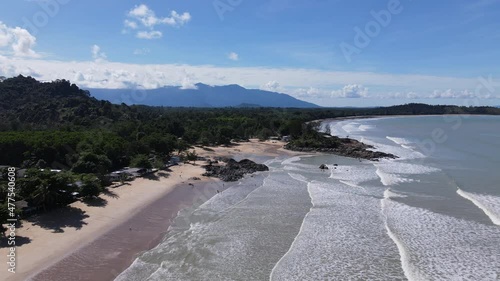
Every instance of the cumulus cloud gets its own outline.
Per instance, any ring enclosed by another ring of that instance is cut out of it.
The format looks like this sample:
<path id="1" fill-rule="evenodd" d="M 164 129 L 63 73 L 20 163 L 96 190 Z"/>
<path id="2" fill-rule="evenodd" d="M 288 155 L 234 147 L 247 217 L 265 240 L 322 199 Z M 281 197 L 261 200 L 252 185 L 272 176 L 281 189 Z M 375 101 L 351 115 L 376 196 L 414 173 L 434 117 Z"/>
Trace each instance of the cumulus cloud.
<path id="1" fill-rule="evenodd" d="M 136 22 L 129 20 L 125 20 L 124 22 L 124 26 L 127 28 L 133 29 L 137 29 L 139 26 Z"/>
<path id="2" fill-rule="evenodd" d="M 0 50 L 5 49 L 10 49 L 10 53 L 15 56 L 20 57 L 29 57 L 36 58 L 41 56 L 32 49 L 36 43 L 36 38 L 32 35 L 25 29 L 18 27 L 10 27 L 0 21 Z"/>
<path id="3" fill-rule="evenodd" d="M 342 89 L 335 91 L 332 92 L 332 97 L 351 98 L 359 98 L 366 97 L 366 96 L 368 92 L 368 88 L 366 88 L 362 85 L 354 84 L 345 85 Z"/>
<path id="4" fill-rule="evenodd" d="M 184 72 L 184 77 L 182 78 L 181 85 L 180 89 L 184 90 L 191 89 L 197 89 L 197 87 L 194 82 L 194 78 L 195 79 L 193 74 L 189 74 L 185 69 Z"/>
<path id="5" fill-rule="evenodd" d="M 105 61 L 97 63 L 93 60 L 85 61 L 71 62 L 22 58 L 10 56 L 0 56 L 0 76 L 12 77 L 21 74 L 34 76 L 41 80 L 48 81 L 58 79 L 67 79 L 73 81 L 82 87 L 91 88 L 106 88 L 111 89 L 128 88 L 132 85 L 146 89 L 151 89 L 166 86 L 182 86 L 186 88 L 195 87 L 194 81 L 212 85 L 238 84 L 248 88 L 262 88 L 292 95 L 296 97 L 324 104 L 333 104 L 336 97 L 353 95 L 353 89 L 358 89 L 355 93 L 359 95 L 366 94 L 365 98 L 395 98 L 399 99 L 414 98 L 429 98 L 432 94 L 436 98 L 444 98 L 451 95 L 445 89 L 468 89 L 469 93 L 484 82 L 479 94 L 475 93 L 477 97 L 485 97 L 498 98 L 498 92 L 492 91 L 500 88 L 500 82 L 493 78 L 488 78 L 483 81 L 477 78 L 411 75 L 407 74 L 383 74 L 367 72 L 347 72 L 292 68 L 250 67 L 222 67 L 210 65 L 166 64 L 135 64 Z M 344 87 L 338 85 L 356 85 L 360 84 L 370 85 L 370 93 L 363 87 Z M 335 88 L 337 95 L 332 97 L 332 92 Z M 458 93 L 466 90 L 450 91 Z M 434 94 L 435 88 L 440 90 Z M 103 53 L 100 48 L 98 53 Z M 348 103 L 356 103 L 352 100 Z"/>
<path id="6" fill-rule="evenodd" d="M 275 92 L 282 91 L 283 89 L 280 84 L 279 82 L 275 81 L 270 81 L 260 87 L 261 90 L 263 90 Z"/>
<path id="7" fill-rule="evenodd" d="M 374 98 L 389 99 L 417 99 L 424 98 L 424 96 L 417 93 L 413 91 L 408 91 L 410 92 L 391 92 L 385 93 L 387 92 L 381 93 L 375 93 L 372 95 L 369 95 Z"/>
<path id="8" fill-rule="evenodd" d="M 238 61 L 239 59 L 239 55 L 237 53 L 233 52 L 232 52 L 228 54 L 228 59 L 235 61 Z"/>
<path id="9" fill-rule="evenodd" d="M 130 30 L 138 30 L 135 37 L 142 39 L 157 39 L 162 37 L 163 33 L 155 29 L 157 26 L 164 25 L 179 27 L 184 25 L 191 20 L 191 15 L 187 12 L 180 14 L 175 11 L 171 11 L 169 16 L 165 17 L 158 17 L 154 11 L 144 4 L 136 6 L 127 13 L 127 19 L 124 20 L 124 33 L 126 33 Z"/>
<path id="10" fill-rule="evenodd" d="M 296 97 L 301 98 L 307 99 L 308 98 L 324 98 L 329 96 L 329 92 L 318 88 L 312 87 L 308 87 L 310 88 L 300 88 L 293 90 L 290 94 Z"/>
<path id="11" fill-rule="evenodd" d="M 105 61 L 107 57 L 105 53 L 101 51 L 101 48 L 97 45 L 93 45 L 91 48 L 92 58 L 93 56 L 94 61 L 98 62 Z"/>
<path id="12" fill-rule="evenodd" d="M 430 98 L 474 98 L 479 97 L 481 96 L 475 94 L 475 93 L 468 90 L 457 91 L 450 89 L 446 89 L 448 90 L 435 90 L 430 96 Z M 483 98 L 487 98 L 491 95 L 484 95 Z"/>
<path id="13" fill-rule="evenodd" d="M 162 32 L 158 31 L 139 31 L 136 35 L 137 38 L 142 39 L 158 39 L 162 37 L 163 36 Z"/>

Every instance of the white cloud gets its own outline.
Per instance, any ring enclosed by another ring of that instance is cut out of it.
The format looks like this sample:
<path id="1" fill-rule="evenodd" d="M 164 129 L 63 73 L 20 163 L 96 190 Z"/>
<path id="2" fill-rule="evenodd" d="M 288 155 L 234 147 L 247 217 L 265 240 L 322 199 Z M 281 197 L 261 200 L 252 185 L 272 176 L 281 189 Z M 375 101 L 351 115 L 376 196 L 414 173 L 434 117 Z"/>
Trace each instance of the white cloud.
<path id="1" fill-rule="evenodd" d="M 341 89 L 332 92 L 332 97 L 351 98 L 359 98 L 366 97 L 366 96 L 368 92 L 368 88 L 366 88 L 362 85 L 354 84 L 350 84 L 345 86 Z"/>
<path id="2" fill-rule="evenodd" d="M 260 87 L 260 89 L 275 92 L 282 91 L 283 89 L 280 84 L 279 82 L 275 81 L 270 81 Z"/>
<path id="3" fill-rule="evenodd" d="M 162 19 L 162 23 L 174 26 L 181 26 L 185 24 L 191 20 L 191 16 L 190 13 L 186 12 L 182 13 L 184 14 L 179 14 L 175 11 L 171 11 L 171 17 L 167 17 Z"/>
<path id="4" fill-rule="evenodd" d="M 328 98 L 331 96 L 330 91 L 325 90 L 314 87 L 310 87 L 306 88 L 302 88 L 294 89 L 288 92 L 291 95 L 297 98 L 303 99 L 320 98 L 318 99 Z"/>
<path id="5" fill-rule="evenodd" d="M 390 99 L 429 98 L 432 94 L 437 98 L 443 98 L 451 95 L 440 93 L 452 89 L 464 89 L 454 91 L 460 93 L 466 89 L 477 97 L 491 98 L 498 97 L 499 90 L 495 92 L 489 89 L 500 89 L 500 82 L 493 77 L 485 79 L 486 86 L 481 87 L 480 93 L 474 92 L 483 82 L 477 78 L 452 77 L 421 75 L 376 73 L 370 72 L 351 72 L 329 71 L 310 69 L 288 68 L 250 67 L 221 67 L 209 65 L 149 64 L 133 64 L 105 61 L 98 63 L 94 61 L 57 61 L 0 56 L 0 76 L 11 77 L 20 74 L 28 74 L 33 73 L 39 80 L 48 81 L 58 79 L 67 79 L 73 81 L 82 87 L 91 88 L 128 88 L 132 85 L 147 89 L 168 86 L 183 86 L 187 88 L 194 86 L 194 81 L 212 85 L 238 84 L 248 88 L 265 88 L 272 89 L 280 87 L 279 92 L 285 93 L 324 105 L 336 104 L 335 99 L 338 95 L 332 97 L 332 91 L 347 96 L 367 94 L 368 90 L 359 84 L 370 86 L 370 94 L 364 98 Z M 349 103 L 356 103 L 352 99 Z M 352 85 L 347 87 L 341 85 Z M 437 88 L 438 92 L 434 93 Z"/>
<path id="6" fill-rule="evenodd" d="M 182 78 L 181 85 L 180 89 L 184 90 L 189 89 L 197 89 L 197 87 L 193 81 L 194 81 L 194 76 L 193 74 L 189 74 L 185 69 L 184 72 L 184 77 Z"/>
<path id="7" fill-rule="evenodd" d="M 142 39 L 156 39 L 162 37 L 162 32 L 155 30 L 155 27 L 161 25 L 167 25 L 177 27 L 182 26 L 191 20 L 191 15 L 187 12 L 180 14 L 175 11 L 171 11 L 169 17 L 158 17 L 154 11 L 144 4 L 136 6 L 127 13 L 128 19 L 125 19 L 123 33 L 127 33 L 128 30 L 141 30 L 136 33 L 136 37 Z"/>
<path id="8" fill-rule="evenodd" d="M 468 90 L 464 90 L 458 91 L 452 89 L 448 89 L 443 91 L 441 90 L 435 90 L 430 96 L 430 98 L 446 98 L 457 99 L 482 98 L 491 98 L 491 93 L 476 93 Z"/>
<path id="9" fill-rule="evenodd" d="M 20 57 L 29 57 L 36 58 L 41 56 L 32 49 L 36 43 L 36 38 L 32 35 L 25 29 L 18 27 L 10 27 L 0 21 L 0 51 L 6 48 L 11 50 L 10 53 L 15 56 Z"/>
<path id="10" fill-rule="evenodd" d="M 158 31 L 139 31 L 136 35 L 137 38 L 142 39 L 158 39 L 162 37 L 163 36 L 162 32 Z"/>
<path id="11" fill-rule="evenodd" d="M 124 21 L 124 26 L 127 28 L 133 29 L 137 29 L 139 27 L 137 23 L 138 22 L 127 20 Z"/>
<path id="12" fill-rule="evenodd" d="M 97 45 L 93 45 L 91 48 L 92 58 L 93 56 L 94 61 L 99 62 L 105 61 L 107 57 L 105 53 L 101 51 L 101 48 Z"/>
<path id="13" fill-rule="evenodd" d="M 232 52 L 228 54 L 228 59 L 235 61 L 238 61 L 239 59 L 239 55 L 237 53 L 233 52 Z"/>

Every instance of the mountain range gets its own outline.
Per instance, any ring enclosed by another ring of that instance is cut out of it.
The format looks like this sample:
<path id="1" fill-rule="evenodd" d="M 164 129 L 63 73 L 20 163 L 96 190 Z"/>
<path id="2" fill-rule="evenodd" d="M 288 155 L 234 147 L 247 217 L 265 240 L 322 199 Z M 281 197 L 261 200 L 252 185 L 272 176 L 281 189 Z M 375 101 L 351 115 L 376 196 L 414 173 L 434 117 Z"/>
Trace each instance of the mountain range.
<path id="1" fill-rule="evenodd" d="M 286 94 L 256 89 L 247 89 L 238 85 L 214 86 L 198 83 L 194 89 L 184 89 L 172 86 L 148 90 L 114 89 L 88 89 L 94 98 L 110 101 L 115 104 L 124 103 L 129 105 L 134 104 L 139 104 L 153 106 L 184 107 L 265 107 L 298 108 L 318 108 L 318 105 L 300 100 Z"/>

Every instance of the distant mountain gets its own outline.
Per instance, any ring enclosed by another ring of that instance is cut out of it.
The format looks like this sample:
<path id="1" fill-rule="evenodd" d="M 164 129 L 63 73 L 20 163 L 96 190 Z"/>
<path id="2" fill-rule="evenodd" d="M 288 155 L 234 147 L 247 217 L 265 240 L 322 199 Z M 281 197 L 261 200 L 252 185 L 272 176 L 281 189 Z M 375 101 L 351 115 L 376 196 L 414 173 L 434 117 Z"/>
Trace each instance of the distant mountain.
<path id="1" fill-rule="evenodd" d="M 238 85 L 216 86 L 209 86 L 198 82 L 195 89 L 182 89 L 179 87 L 166 87 L 150 90 L 110 89 L 89 89 L 92 96 L 98 99 L 108 100 L 114 103 L 137 104 L 156 106 L 183 107 L 277 107 L 300 108 L 316 108 L 320 106 L 300 100 L 285 94 L 255 89 L 247 89 Z"/>

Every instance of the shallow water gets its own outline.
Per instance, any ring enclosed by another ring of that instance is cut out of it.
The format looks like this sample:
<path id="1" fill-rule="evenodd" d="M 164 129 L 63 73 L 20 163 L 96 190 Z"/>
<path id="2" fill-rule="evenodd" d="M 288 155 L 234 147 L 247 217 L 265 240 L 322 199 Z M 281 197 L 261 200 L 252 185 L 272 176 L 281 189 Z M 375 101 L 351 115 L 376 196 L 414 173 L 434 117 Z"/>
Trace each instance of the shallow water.
<path id="1" fill-rule="evenodd" d="M 399 155 L 398 159 L 375 162 L 325 155 L 273 159 L 266 161 L 272 171 L 244 179 L 193 210 L 181 212 L 164 239 L 156 248 L 141 255 L 117 280 L 260 280 L 499 280 L 500 276 L 500 173 L 498 173 L 500 154 L 498 133 L 500 128 L 500 118 L 488 116 L 463 117 L 429 116 L 351 120 L 324 124 L 333 134 L 355 138 L 373 145 L 379 150 Z M 319 164 L 328 164 L 329 171 L 318 170 Z"/>

